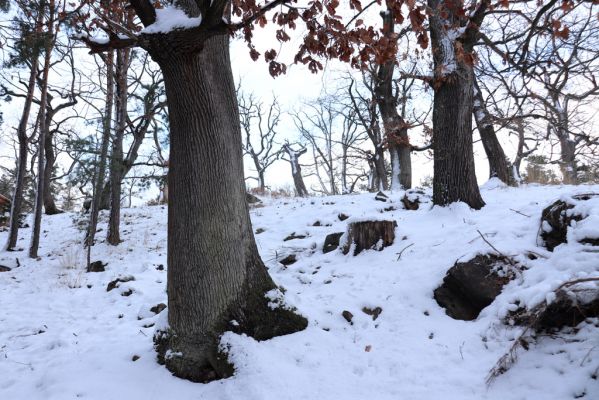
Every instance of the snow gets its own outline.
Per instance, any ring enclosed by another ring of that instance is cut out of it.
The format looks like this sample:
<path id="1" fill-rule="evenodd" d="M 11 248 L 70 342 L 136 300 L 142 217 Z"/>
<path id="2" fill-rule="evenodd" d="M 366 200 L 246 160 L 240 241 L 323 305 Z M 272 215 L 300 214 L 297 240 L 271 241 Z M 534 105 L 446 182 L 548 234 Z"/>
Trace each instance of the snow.
<path id="1" fill-rule="evenodd" d="M 401 209 L 403 191 L 387 192 L 391 202 L 380 203 L 370 194 L 292 199 L 264 199 L 264 207 L 251 210 L 253 227 L 266 229 L 256 237 L 261 254 L 275 281 L 285 290 L 266 294 L 275 306 L 284 303 L 295 307 L 310 320 L 308 328 L 301 332 L 260 342 L 244 335 L 226 333 L 220 342 L 236 366 L 235 377 L 201 385 L 175 378 L 156 362 L 151 340 L 155 330 L 167 330 L 167 309 L 156 316 L 148 308 L 166 301 L 166 207 L 156 206 L 123 210 L 123 243 L 115 247 L 102 242 L 94 246 L 92 259 L 107 262 L 106 273 L 84 273 L 85 255 L 80 245 L 84 232 L 77 226 L 83 217 L 76 213 L 45 216 L 39 262 L 26 257 L 29 229 L 21 229 L 19 244 L 23 251 L 0 253 L 0 264 L 15 268 L 0 275 L 0 399 L 164 399 L 348 399 L 424 399 L 495 400 L 538 399 L 551 400 L 599 398 L 599 357 L 599 337 L 595 319 L 580 325 L 578 330 L 530 339 L 529 351 L 520 351 L 517 363 L 487 387 L 486 375 L 524 329 L 503 325 L 500 320 L 520 305 L 533 306 L 553 298 L 552 291 L 568 279 L 599 276 L 599 252 L 572 240 L 550 252 L 539 246 L 538 229 L 542 209 L 559 198 L 599 191 L 599 186 L 525 186 L 516 188 L 485 184 L 481 191 L 487 206 L 477 212 L 460 203 L 442 208 L 424 204 L 416 212 Z M 508 254 L 527 267 L 474 322 L 451 320 L 433 299 L 433 292 L 454 262 L 493 251 L 478 234 L 479 230 L 501 253 Z M 344 231 L 348 223 L 372 217 L 397 220 L 395 244 L 380 251 L 366 251 L 355 257 L 336 251 L 324 255 L 321 250 L 326 234 Z M 589 218 L 578 223 L 569 235 L 580 235 L 598 226 L 599 206 L 579 201 L 576 205 Z M 107 293 L 107 282 L 130 274 L 136 278 Z M 280 255 L 293 251 L 299 261 L 285 267 L 276 261 Z M 375 321 L 361 309 L 381 307 L 383 311 Z M 283 241 L 290 232 L 308 233 L 307 238 Z M 101 214 L 99 239 L 105 235 L 107 214 Z M 353 325 L 348 324 L 341 314 L 345 309 L 353 314 Z M 340 211 L 350 216 L 350 220 L 338 221 Z M 535 261 L 525 256 L 530 251 L 539 255 Z M 120 295 L 127 289 L 134 291 L 128 296 Z M 0 241 L 5 241 L 7 232 L 1 232 Z M 591 281 L 585 287 L 597 287 Z M 392 204 L 396 210 L 385 211 Z"/>
<path id="2" fill-rule="evenodd" d="M 184 11 L 172 5 L 168 5 L 161 9 L 156 9 L 156 21 L 152 24 L 144 28 L 141 32 L 145 34 L 167 33 L 177 29 L 188 29 L 197 27 L 201 25 L 202 20 L 201 16 L 193 18 L 189 17 Z"/>

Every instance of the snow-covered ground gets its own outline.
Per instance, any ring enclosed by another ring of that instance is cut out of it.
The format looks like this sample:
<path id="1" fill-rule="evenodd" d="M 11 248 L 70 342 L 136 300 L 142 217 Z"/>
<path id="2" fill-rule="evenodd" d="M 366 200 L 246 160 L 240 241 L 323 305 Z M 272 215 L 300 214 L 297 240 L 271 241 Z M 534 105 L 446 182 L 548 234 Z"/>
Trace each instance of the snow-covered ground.
<path id="1" fill-rule="evenodd" d="M 425 206 L 417 211 L 402 210 L 400 199 L 404 193 L 389 193 L 391 203 L 375 202 L 373 194 L 297 199 L 266 200 L 264 207 L 252 209 L 253 228 L 265 231 L 256 235 L 261 253 L 275 281 L 286 289 L 286 300 L 309 318 L 309 327 L 303 332 L 262 342 L 228 333 L 224 336 L 237 370 L 233 378 L 200 385 L 176 378 L 156 362 L 152 343 L 153 325 L 159 317 L 148 309 L 165 300 L 166 271 L 158 267 L 166 264 L 166 207 L 158 206 L 124 210 L 122 244 L 114 248 L 102 242 L 94 247 L 92 259 L 108 262 L 105 273 L 84 273 L 83 231 L 77 227 L 82 215 L 65 214 L 44 218 L 39 262 L 26 258 L 30 229 L 21 230 L 21 252 L 0 254 L 0 264 L 15 267 L 17 257 L 22 266 L 0 274 L 0 399 L 222 399 L 377 399 L 599 399 L 599 330 L 588 322 L 576 333 L 537 337 L 527 352 L 521 348 L 517 364 L 487 387 L 486 376 L 523 328 L 502 326 L 500 320 L 517 299 L 531 306 L 540 302 L 563 281 L 575 277 L 599 276 L 599 253 L 577 244 L 561 245 L 552 254 L 537 244 L 541 210 L 560 196 L 599 190 L 599 186 L 505 188 L 490 184 L 481 190 L 487 206 L 477 212 L 460 203 L 444 208 Z M 433 291 L 456 260 L 493 251 L 477 231 L 504 254 L 512 255 L 530 268 L 520 278 L 508 285 L 492 305 L 474 322 L 451 320 L 433 298 Z M 395 244 L 381 251 L 365 251 L 355 257 L 335 251 L 324 255 L 321 250 L 326 234 L 343 231 L 349 221 L 371 216 L 397 220 Z M 106 285 L 117 277 L 131 275 L 136 278 L 107 293 Z M 299 254 L 297 263 L 284 267 L 278 261 L 291 252 Z M 381 307 L 382 313 L 375 321 L 361 309 Z M 305 239 L 282 240 L 292 233 L 308 235 Z M 353 314 L 353 326 L 341 316 L 347 310 Z M 533 261 L 523 255 L 532 251 L 542 256 Z M 106 229 L 104 218 L 98 236 L 103 239 Z M 339 221 L 338 213 L 350 215 L 349 220 Z M 0 234 L 0 244 L 6 241 L 6 232 Z M 383 211 L 392 205 L 397 210 Z"/>

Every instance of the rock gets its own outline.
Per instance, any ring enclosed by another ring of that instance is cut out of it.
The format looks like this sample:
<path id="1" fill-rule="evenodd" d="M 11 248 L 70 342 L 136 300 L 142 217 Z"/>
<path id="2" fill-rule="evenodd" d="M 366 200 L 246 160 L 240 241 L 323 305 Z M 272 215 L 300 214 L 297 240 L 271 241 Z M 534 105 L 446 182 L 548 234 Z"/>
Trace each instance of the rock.
<path id="1" fill-rule="evenodd" d="M 264 228 L 258 228 L 257 230 L 256 228 L 255 234 L 260 234 L 266 231 L 265 230 Z"/>
<path id="2" fill-rule="evenodd" d="M 127 297 L 131 295 L 133 293 L 133 289 L 130 288 L 125 291 L 121 293 L 121 296 Z"/>
<path id="3" fill-rule="evenodd" d="M 479 255 L 469 261 L 457 263 L 449 269 L 443 280 L 443 284 L 434 291 L 434 298 L 440 306 L 446 309 L 447 315 L 455 319 L 464 320 L 473 320 L 477 318 L 481 310 L 488 306 L 501 292 L 504 286 L 515 276 L 508 263 L 502 258 L 492 255 Z"/>
<path id="4" fill-rule="evenodd" d="M 160 265 L 156 266 L 156 270 L 163 271 L 164 269 L 164 265 L 162 264 L 158 264 Z"/>
<path id="5" fill-rule="evenodd" d="M 541 238 L 544 242 L 547 249 L 553 251 L 555 247 L 567 242 L 567 236 L 568 228 L 572 221 L 580 221 L 585 217 L 568 211 L 575 207 L 575 204 L 562 200 L 557 200 L 542 211 L 541 222 Z M 579 201 L 585 201 L 599 195 L 599 194 L 587 194 L 572 196 L 573 199 Z M 599 238 L 584 238 L 579 242 L 599 246 Z"/>
<path id="6" fill-rule="evenodd" d="M 325 241 L 323 247 L 323 253 L 327 253 L 333 251 L 338 248 L 341 236 L 343 236 L 344 232 L 336 232 L 338 233 L 333 233 L 326 236 Z"/>
<path id="7" fill-rule="evenodd" d="M 250 193 L 247 193 L 246 191 L 246 200 L 248 204 L 252 204 L 261 203 L 262 201 L 256 196 Z"/>
<path id="8" fill-rule="evenodd" d="M 375 200 L 379 201 L 386 202 L 389 200 L 388 196 L 386 195 L 381 191 L 380 191 L 376 194 L 375 199 Z"/>
<path id="9" fill-rule="evenodd" d="M 280 263 L 286 266 L 289 265 L 294 264 L 297 260 L 296 256 L 295 254 L 291 254 L 278 261 Z"/>
<path id="10" fill-rule="evenodd" d="M 286 241 L 297 239 L 303 239 L 307 237 L 306 235 L 296 235 L 294 231 L 293 233 L 288 236 L 283 240 Z"/>
<path id="11" fill-rule="evenodd" d="M 139 358 L 140 360 L 140 356 L 136 355 L 133 355 L 132 357 L 132 361 L 134 362 L 138 360 Z"/>
<path id="12" fill-rule="evenodd" d="M 519 325 L 532 326 L 536 332 L 549 332 L 558 330 L 564 327 L 575 327 L 588 318 L 595 318 L 599 317 L 599 287 L 594 289 L 578 290 L 567 289 L 569 290 L 559 289 L 555 294 L 555 298 L 548 306 L 545 302 L 531 310 L 525 310 L 521 309 L 508 317 L 508 319 Z"/>
<path id="13" fill-rule="evenodd" d="M 106 290 L 107 292 L 112 290 L 120 286 L 120 283 L 131 282 L 129 281 L 133 281 L 136 279 L 132 276 L 127 276 L 123 277 L 120 277 L 110 282 L 109 283 Z"/>
<path id="14" fill-rule="evenodd" d="M 365 314 L 372 316 L 373 321 L 377 319 L 378 317 L 382 312 L 382 308 L 378 306 L 373 309 L 367 307 L 363 307 L 362 310 Z"/>
<path id="15" fill-rule="evenodd" d="M 341 214 L 338 214 L 338 219 L 341 221 L 343 221 L 349 218 L 349 216 L 343 213 L 339 213 Z"/>
<path id="16" fill-rule="evenodd" d="M 7 272 L 11 271 L 11 268 L 10 268 L 6 266 L 0 265 L 0 272 Z"/>
<path id="17" fill-rule="evenodd" d="M 353 325 L 352 318 L 353 320 L 353 314 L 350 312 L 346 310 L 345 309 L 342 313 L 343 318 L 349 323 L 352 325 Z"/>
<path id="18" fill-rule="evenodd" d="M 105 266 L 108 264 L 104 264 L 102 261 L 98 260 L 98 261 L 93 262 L 88 266 L 87 271 L 88 273 L 93 272 L 104 272 L 105 270 Z"/>
<path id="19" fill-rule="evenodd" d="M 379 220 L 375 221 L 369 221 L 355 222 L 348 225 L 348 239 L 343 248 L 343 253 L 348 254 L 351 248 L 354 247 L 354 256 L 365 250 L 375 248 L 380 251 L 384 248 L 393 244 L 395 237 L 395 228 L 398 224 L 393 220 Z"/>
<path id="20" fill-rule="evenodd" d="M 168 307 L 165 305 L 167 304 L 161 303 L 158 304 L 150 308 L 150 311 L 156 314 L 158 314 Z"/>
<path id="21" fill-rule="evenodd" d="M 418 210 L 420 202 L 420 200 L 418 197 L 414 197 L 410 198 L 406 193 L 402 198 L 401 201 L 404 206 L 405 210 Z"/>

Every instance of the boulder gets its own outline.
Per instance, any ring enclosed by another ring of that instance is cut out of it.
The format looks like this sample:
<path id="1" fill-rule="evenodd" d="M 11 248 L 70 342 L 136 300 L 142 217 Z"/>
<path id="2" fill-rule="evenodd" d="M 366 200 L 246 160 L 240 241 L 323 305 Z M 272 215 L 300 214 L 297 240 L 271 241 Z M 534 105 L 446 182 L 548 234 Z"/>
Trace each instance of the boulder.
<path id="1" fill-rule="evenodd" d="M 595 318 L 599 317 L 599 287 L 595 286 L 595 289 L 579 289 L 569 288 L 558 289 L 555 293 L 555 297 L 552 302 L 548 304 L 544 302 L 531 310 L 520 309 L 508 317 L 508 320 L 519 325 L 530 326 L 537 332 L 549 332 L 558 330 L 564 327 L 575 327 L 588 318 Z"/>
<path id="2" fill-rule="evenodd" d="M 337 233 L 333 233 L 326 236 L 325 241 L 323 247 L 323 253 L 327 253 L 335 250 L 338 248 L 341 236 L 343 236 L 344 232 L 335 232 Z"/>
<path id="3" fill-rule="evenodd" d="M 586 217 L 571 211 L 576 205 L 572 202 L 563 200 L 557 200 L 542 211 L 541 222 L 541 231 L 540 236 L 548 250 L 553 251 L 555 247 L 567 242 L 567 233 L 572 221 L 581 221 Z M 586 194 L 571 196 L 574 201 L 587 201 L 594 197 L 599 196 L 599 194 Z M 599 238 L 583 238 L 579 242 L 599 246 Z"/>
<path id="4" fill-rule="evenodd" d="M 154 314 L 158 314 L 168 307 L 165 305 L 167 304 L 161 303 L 158 304 L 150 308 L 150 311 L 154 313 Z"/>
<path id="5" fill-rule="evenodd" d="M 389 200 L 388 196 L 386 195 L 381 191 L 380 191 L 376 194 L 375 199 L 375 200 L 379 201 L 386 202 Z"/>
<path id="6" fill-rule="evenodd" d="M 373 221 L 363 221 L 350 223 L 348 227 L 348 239 L 343 248 L 343 253 L 347 255 L 352 247 L 354 256 L 364 250 L 373 249 L 380 250 L 393 244 L 395 237 L 395 228 L 398 224 L 393 220 L 377 220 Z"/>
<path id="7" fill-rule="evenodd" d="M 106 290 L 107 292 L 119 287 L 120 283 L 131 282 L 129 281 L 133 281 L 136 279 L 132 276 L 127 276 L 123 277 L 120 277 L 112 281 L 107 285 L 107 289 Z"/>
<path id="8" fill-rule="evenodd" d="M 512 268 L 507 261 L 500 257 L 492 255 L 479 255 L 469 261 L 457 263 L 447 271 L 442 284 L 434 292 L 434 298 L 440 306 L 446 309 L 446 314 L 454 319 L 465 320 L 473 320 L 477 318 L 481 310 L 488 306 L 501 292 L 504 285 L 514 278 L 514 273 L 510 272 Z"/>
<path id="9" fill-rule="evenodd" d="M 93 262 L 87 267 L 87 271 L 88 273 L 93 272 L 104 272 L 105 270 L 105 266 L 108 264 L 103 263 L 103 262 L 99 260 L 94 262 Z"/>
<path id="10" fill-rule="evenodd" d="M 339 214 L 338 215 L 338 219 L 341 221 L 343 221 L 349 218 L 349 216 L 347 214 L 341 213 Z"/>
<path id="11" fill-rule="evenodd" d="M 280 260 L 278 262 L 285 266 L 287 266 L 293 264 L 297 261 L 297 258 L 295 254 L 290 254 Z"/>
<path id="12" fill-rule="evenodd" d="M 247 193 L 246 191 L 246 200 L 248 204 L 252 204 L 261 203 L 262 201 L 256 196 L 250 193 Z"/>

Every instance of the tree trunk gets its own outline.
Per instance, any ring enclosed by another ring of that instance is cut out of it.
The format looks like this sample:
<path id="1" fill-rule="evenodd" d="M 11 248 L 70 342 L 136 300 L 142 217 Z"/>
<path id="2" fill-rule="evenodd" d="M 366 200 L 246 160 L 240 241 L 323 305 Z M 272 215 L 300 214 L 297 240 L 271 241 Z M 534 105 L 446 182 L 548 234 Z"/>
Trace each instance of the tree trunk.
<path id="1" fill-rule="evenodd" d="M 15 250 L 17 243 L 20 218 L 23 202 L 23 195 L 27 170 L 28 146 L 27 128 L 35 91 L 35 82 L 38 71 L 38 59 L 40 51 L 38 46 L 34 46 L 32 50 L 30 73 L 25 101 L 24 100 L 23 110 L 17 131 L 19 147 L 18 154 L 16 181 L 11 206 L 9 229 L 8 240 L 5 248 L 9 251 Z M 39 9 L 36 21 L 36 32 L 40 33 L 42 24 L 43 13 Z"/>
<path id="2" fill-rule="evenodd" d="M 375 96 L 381 115 L 390 153 L 392 167 L 391 190 L 410 189 L 412 185 L 411 156 L 411 148 L 409 141 L 407 125 L 402 117 L 398 114 L 396 98 L 393 94 L 393 77 L 395 66 L 395 58 L 378 67 L 377 80 L 375 88 Z M 385 35 L 392 36 L 394 32 L 394 18 L 392 10 L 388 10 L 382 14 Z"/>
<path id="3" fill-rule="evenodd" d="M 575 144 L 569 137 L 568 133 L 564 133 L 559 135 L 561 155 L 560 164 L 560 170 L 562 174 L 562 180 L 564 184 L 569 184 L 574 185 L 578 184 Z"/>
<path id="4" fill-rule="evenodd" d="M 501 145 L 497 137 L 493 124 L 491 116 L 486 107 L 482 93 L 474 76 L 473 89 L 474 99 L 473 106 L 473 110 L 477 126 L 485 152 L 487 156 L 489 165 L 489 178 L 496 177 L 506 184 L 514 186 L 516 182 L 510 177 L 512 176 L 511 169 Z"/>
<path id="5" fill-rule="evenodd" d="M 54 43 L 54 28 L 55 4 L 54 0 L 50 0 L 48 6 L 48 11 L 49 19 L 47 25 L 47 29 L 48 37 L 46 37 L 44 64 L 41 81 L 42 83 L 40 99 L 39 116 L 40 129 L 39 127 L 38 156 L 37 187 L 35 201 L 33 226 L 29 254 L 29 258 L 37 258 L 38 254 L 43 208 L 43 201 L 46 182 L 45 179 L 45 164 L 46 134 L 49 129 L 46 116 L 48 99 L 48 84 L 51 59 Z"/>
<path id="6" fill-rule="evenodd" d="M 51 186 L 52 176 L 56 159 L 53 142 L 54 136 L 51 132 L 47 131 L 46 133 L 45 148 L 45 157 L 46 159 L 44 173 L 44 179 L 46 184 L 44 186 L 43 200 L 45 212 L 48 215 L 52 215 L 62 213 L 62 211 L 57 207 L 52 193 Z M 49 127 L 49 120 L 46 126 L 47 130 Z"/>
<path id="7" fill-rule="evenodd" d="M 476 180 L 472 136 L 473 89 L 473 66 L 464 59 L 457 59 L 455 46 L 458 34 L 449 21 L 441 17 L 439 7 L 440 0 L 428 0 L 429 6 L 434 11 L 429 20 L 435 72 L 434 86 L 433 123 L 434 176 L 433 181 L 433 203 L 442 206 L 461 201 L 476 209 L 481 209 L 484 205 Z M 447 12 L 452 12 L 453 8 L 448 8 Z M 453 19 L 458 17 L 450 15 Z"/>
<path id="8" fill-rule="evenodd" d="M 155 335 L 155 341 L 159 359 L 178 377 L 204 382 L 232 375 L 233 370 L 225 357 L 219 353 L 219 338 L 226 329 L 244 333 L 261 340 L 303 329 L 308 324 L 304 318 L 284 308 L 271 309 L 265 294 L 276 288 L 258 254 L 250 222 L 245 189 L 240 124 L 229 55 L 229 35 L 218 35 L 206 40 L 203 50 L 197 55 L 172 54 L 166 59 L 157 51 L 151 53 L 163 70 L 169 110 L 171 145 L 168 185 L 171 192 L 168 205 L 168 329 Z"/>
<path id="9" fill-rule="evenodd" d="M 95 237 L 97 226 L 101 200 L 101 192 L 105 179 L 106 162 L 107 158 L 111 131 L 112 116 L 114 100 L 114 51 L 110 51 L 106 56 L 106 99 L 105 110 L 103 118 L 103 131 L 99 162 L 97 168 L 94 185 L 94 196 L 92 200 L 92 205 L 90 215 L 90 220 L 86 240 L 86 246 L 94 246 Z"/>
<path id="10" fill-rule="evenodd" d="M 296 194 L 296 196 L 301 197 L 305 197 L 309 195 L 302 177 L 301 167 L 299 163 L 299 157 L 307 152 L 307 148 L 303 148 L 298 151 L 293 150 L 288 143 L 283 146 L 284 151 L 288 154 L 289 158 L 289 162 L 291 166 L 294 183 Z"/>
<path id="11" fill-rule="evenodd" d="M 110 170 L 110 183 L 111 187 L 110 194 L 110 214 L 108 228 L 107 242 L 112 245 L 117 245 L 121 242 L 120 235 L 121 200 L 123 173 L 123 139 L 127 124 L 127 99 L 128 93 L 127 76 L 130 50 L 117 50 L 116 82 L 116 127 L 112 144 L 112 148 Z"/>
<path id="12" fill-rule="evenodd" d="M 389 188 L 387 177 L 387 173 L 385 165 L 384 152 L 384 148 L 380 145 L 375 148 L 375 153 L 373 162 L 375 167 L 378 183 L 378 187 L 376 191 L 384 190 L 388 190 Z"/>

